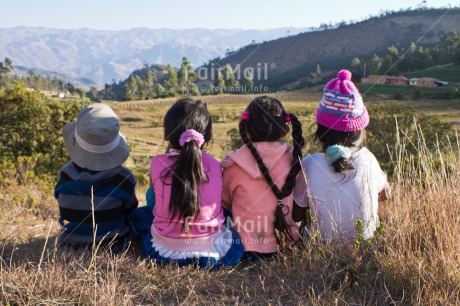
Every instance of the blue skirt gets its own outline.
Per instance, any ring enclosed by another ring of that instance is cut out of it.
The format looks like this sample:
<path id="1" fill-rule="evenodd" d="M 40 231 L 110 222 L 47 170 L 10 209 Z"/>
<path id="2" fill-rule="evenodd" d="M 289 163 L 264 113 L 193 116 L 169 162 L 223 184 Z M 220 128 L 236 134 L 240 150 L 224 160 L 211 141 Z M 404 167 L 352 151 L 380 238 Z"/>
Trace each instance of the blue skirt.
<path id="1" fill-rule="evenodd" d="M 134 233 L 141 239 L 141 250 L 144 257 L 150 259 L 159 264 L 175 263 L 181 266 L 191 265 L 201 268 L 216 268 L 224 266 L 231 266 L 239 264 L 244 254 L 244 247 L 238 235 L 233 230 L 224 227 L 220 235 L 215 241 L 212 247 L 207 249 L 190 251 L 181 251 L 171 250 L 157 243 L 152 236 L 151 231 L 151 227 L 154 219 L 151 207 L 143 206 L 132 211 L 128 217 L 132 225 Z"/>
<path id="2" fill-rule="evenodd" d="M 218 268 L 224 266 L 231 266 L 239 264 L 244 254 L 244 248 L 238 235 L 232 230 L 224 228 L 221 234 L 212 247 L 206 249 L 190 251 L 179 251 L 171 250 L 161 245 L 155 241 L 150 232 L 146 233 L 142 238 L 142 243 L 141 247 L 144 257 L 148 258 L 159 264 L 177 263 L 180 266 L 190 265 L 201 268 Z"/>

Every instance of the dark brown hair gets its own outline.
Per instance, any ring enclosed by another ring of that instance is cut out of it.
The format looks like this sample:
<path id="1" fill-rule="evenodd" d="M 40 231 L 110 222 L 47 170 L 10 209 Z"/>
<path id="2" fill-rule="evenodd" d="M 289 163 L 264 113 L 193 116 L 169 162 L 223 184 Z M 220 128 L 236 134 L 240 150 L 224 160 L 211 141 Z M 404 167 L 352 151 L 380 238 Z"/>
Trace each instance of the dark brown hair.
<path id="1" fill-rule="evenodd" d="M 316 131 L 313 135 L 313 141 L 317 142 L 321 144 L 324 153 L 328 147 L 334 145 L 340 145 L 345 147 L 354 148 L 362 148 L 365 144 L 366 135 L 364 129 L 362 130 L 347 132 L 333 130 L 322 125 L 317 123 L 317 127 Z M 354 168 L 354 167 L 350 158 L 341 158 L 331 164 L 337 173 L 342 173 Z"/>
<path id="2" fill-rule="evenodd" d="M 248 105 L 247 110 L 249 119 L 240 121 L 239 129 L 241 138 L 247 146 L 256 160 L 259 168 L 275 196 L 280 201 L 291 194 L 294 188 L 296 181 L 296 175 L 301 171 L 300 159 L 302 155 L 301 149 L 304 145 L 304 141 L 301 124 L 295 114 L 287 113 L 279 100 L 268 96 L 262 96 L 255 99 Z M 293 150 L 293 158 L 290 171 L 281 190 L 278 187 L 273 181 L 269 172 L 257 150 L 251 142 L 273 141 L 277 141 L 284 136 L 288 127 L 286 123 L 286 117 L 289 115 L 292 124 Z M 291 234 L 290 227 L 286 220 L 283 210 L 284 205 L 277 205 L 275 212 L 275 228 L 292 240 L 294 240 Z M 275 236 L 279 245 L 281 246 L 281 240 L 275 230 Z"/>

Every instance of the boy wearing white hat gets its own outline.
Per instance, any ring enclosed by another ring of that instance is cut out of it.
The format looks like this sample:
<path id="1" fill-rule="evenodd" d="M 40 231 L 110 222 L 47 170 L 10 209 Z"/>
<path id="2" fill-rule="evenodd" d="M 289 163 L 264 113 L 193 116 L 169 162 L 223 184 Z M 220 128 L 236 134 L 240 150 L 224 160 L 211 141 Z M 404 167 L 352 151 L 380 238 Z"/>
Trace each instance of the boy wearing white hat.
<path id="1" fill-rule="evenodd" d="M 125 138 L 121 135 L 118 117 L 108 105 L 98 103 L 89 105 L 81 110 L 76 121 L 67 125 L 63 129 L 64 142 L 72 161 L 68 163 L 60 170 L 58 182 L 55 188 L 55 196 L 58 200 L 60 215 L 59 222 L 63 228 L 60 238 L 60 243 L 75 245 L 91 244 L 94 242 L 103 244 L 113 242 L 114 246 L 123 247 L 123 243 L 131 232 L 127 219 L 127 214 L 138 206 L 135 190 L 136 181 L 131 171 L 121 165 L 129 157 L 129 150 Z"/>

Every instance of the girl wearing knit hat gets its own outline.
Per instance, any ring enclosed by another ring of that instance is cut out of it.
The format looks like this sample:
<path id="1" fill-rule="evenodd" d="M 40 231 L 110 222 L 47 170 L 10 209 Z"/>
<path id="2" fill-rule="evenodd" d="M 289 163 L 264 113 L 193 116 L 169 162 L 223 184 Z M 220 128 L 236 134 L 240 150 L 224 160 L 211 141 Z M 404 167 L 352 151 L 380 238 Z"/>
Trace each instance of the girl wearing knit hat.
<path id="1" fill-rule="evenodd" d="M 325 86 L 322 99 L 316 113 L 317 130 L 313 136 L 314 140 L 322 146 L 323 152 L 304 157 L 302 163 L 304 174 L 299 176 L 294 193 L 295 206 L 294 217 L 295 221 L 301 221 L 307 208 L 311 209 L 311 223 L 305 228 L 307 234 L 319 233 L 321 240 L 351 240 L 360 235 L 365 239 L 372 238 L 379 224 L 377 212 L 379 201 L 383 201 L 387 198 L 385 190 L 388 185 L 386 175 L 381 169 L 375 157 L 365 146 L 365 128 L 369 122 L 369 115 L 358 90 L 351 81 L 351 73 L 346 70 L 340 70 L 337 78 L 333 79 Z M 356 233 L 358 219 L 362 222 L 362 232 Z"/>

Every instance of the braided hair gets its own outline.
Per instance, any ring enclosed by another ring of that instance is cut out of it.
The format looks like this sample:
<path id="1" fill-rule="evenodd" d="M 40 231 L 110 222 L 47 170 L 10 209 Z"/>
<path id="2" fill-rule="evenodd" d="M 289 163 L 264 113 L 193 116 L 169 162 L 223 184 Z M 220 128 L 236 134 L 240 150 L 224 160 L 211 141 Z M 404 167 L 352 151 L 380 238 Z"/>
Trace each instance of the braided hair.
<path id="1" fill-rule="evenodd" d="M 284 205 L 282 200 L 291 194 L 295 186 L 297 174 L 301 171 L 301 167 L 300 160 L 302 156 L 301 148 L 304 146 L 304 141 L 301 124 L 297 117 L 293 114 L 287 113 L 279 100 L 268 96 L 261 96 L 254 99 L 248 106 L 246 110 L 247 114 L 247 118 L 242 118 L 239 125 L 239 129 L 240 135 L 243 141 L 249 149 L 257 162 L 259 168 L 270 188 L 278 200 L 278 204 L 275 211 L 275 229 L 286 236 L 291 240 L 294 240 L 291 234 L 290 227 L 286 220 L 285 216 L 289 214 L 289 211 L 283 212 Z M 290 170 L 285 182 L 281 189 L 274 183 L 269 171 L 263 161 L 256 148 L 254 147 L 253 142 L 272 141 L 277 141 L 284 136 L 289 129 L 287 122 L 292 122 L 293 154 L 293 158 Z M 275 235 L 278 245 L 282 246 L 281 240 L 275 230 Z"/>

